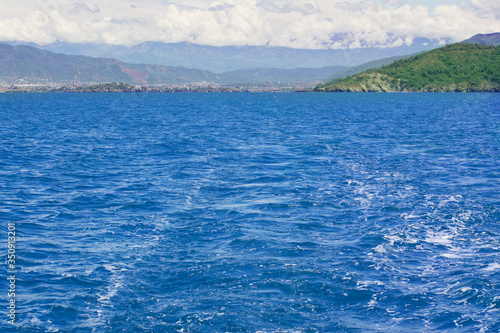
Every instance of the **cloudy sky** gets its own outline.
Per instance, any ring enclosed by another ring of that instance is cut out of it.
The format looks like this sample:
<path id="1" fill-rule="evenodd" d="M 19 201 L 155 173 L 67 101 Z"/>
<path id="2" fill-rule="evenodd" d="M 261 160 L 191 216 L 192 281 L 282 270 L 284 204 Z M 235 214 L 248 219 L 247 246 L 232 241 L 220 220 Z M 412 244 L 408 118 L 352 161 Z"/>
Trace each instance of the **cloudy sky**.
<path id="1" fill-rule="evenodd" d="M 0 41 L 25 41 L 45 44 L 58 41 L 77 43 L 87 42 L 132 45 L 145 41 L 186 42 L 208 45 L 266 45 L 302 48 L 354 48 L 367 46 L 388 47 L 411 43 L 415 38 L 422 37 L 437 39 L 450 38 L 454 41 L 461 41 L 477 33 L 500 32 L 500 0 L 422 0 L 363 0 L 359 1 L 331 0 L 130 0 L 17 0 L 0 2 Z"/>

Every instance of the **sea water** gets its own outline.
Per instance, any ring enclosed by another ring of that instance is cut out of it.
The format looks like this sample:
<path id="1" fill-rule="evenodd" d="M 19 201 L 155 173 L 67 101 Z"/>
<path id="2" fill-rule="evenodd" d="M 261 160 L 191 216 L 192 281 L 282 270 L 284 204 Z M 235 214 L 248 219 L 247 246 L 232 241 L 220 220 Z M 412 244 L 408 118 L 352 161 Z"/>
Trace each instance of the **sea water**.
<path id="1" fill-rule="evenodd" d="M 124 93 L 82 94 L 0 94 L 0 156 L 1 276 L 1 332 L 490 332 L 500 331 L 500 94 L 442 94 L 190 93 Z M 15 225 L 15 273 L 8 267 L 8 225 Z M 8 303 L 15 299 L 15 321 L 10 323 Z M 15 297 L 8 296 L 10 276 L 15 275 Z"/>

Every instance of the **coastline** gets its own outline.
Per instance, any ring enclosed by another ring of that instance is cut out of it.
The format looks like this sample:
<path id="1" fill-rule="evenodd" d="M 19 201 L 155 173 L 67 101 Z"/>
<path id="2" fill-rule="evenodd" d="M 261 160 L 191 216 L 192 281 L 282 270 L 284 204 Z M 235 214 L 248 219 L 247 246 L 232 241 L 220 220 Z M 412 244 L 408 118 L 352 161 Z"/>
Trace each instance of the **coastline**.
<path id="1" fill-rule="evenodd" d="M 70 87 L 66 86 L 60 87 L 47 86 L 25 87 L 16 86 L 12 87 L 0 87 L 0 94 L 5 93 L 103 93 L 271 93 L 305 93 L 309 92 L 320 93 L 395 93 L 399 94 L 414 93 L 499 93 L 500 89 L 487 90 L 449 89 L 437 90 L 402 90 L 341 89 L 330 90 L 311 88 L 304 88 L 285 86 L 277 86 L 273 87 L 265 86 L 166 86 L 144 86 L 108 87 L 105 85 L 98 86 L 76 86 Z"/>
<path id="2" fill-rule="evenodd" d="M 131 85 L 120 83 L 103 83 L 105 84 L 75 85 L 56 85 L 58 84 L 48 85 L 41 84 L 33 85 L 22 85 L 0 86 L 0 93 L 160 93 L 191 92 L 207 93 L 218 92 L 313 92 L 313 86 L 295 85 L 275 85 L 271 84 L 265 85 L 240 85 L 230 86 L 208 85 Z"/>

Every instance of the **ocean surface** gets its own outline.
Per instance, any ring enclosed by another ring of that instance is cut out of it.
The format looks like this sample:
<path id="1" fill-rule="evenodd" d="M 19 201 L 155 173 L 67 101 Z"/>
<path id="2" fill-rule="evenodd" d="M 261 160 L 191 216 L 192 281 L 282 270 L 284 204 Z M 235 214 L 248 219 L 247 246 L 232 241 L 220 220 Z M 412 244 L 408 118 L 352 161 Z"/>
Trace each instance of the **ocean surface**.
<path id="1" fill-rule="evenodd" d="M 355 94 L 280 93 L 48 94 L 0 94 L 0 170 L 1 332 L 500 332 L 500 94 Z M 8 223 L 16 225 L 15 326 L 9 323 Z"/>

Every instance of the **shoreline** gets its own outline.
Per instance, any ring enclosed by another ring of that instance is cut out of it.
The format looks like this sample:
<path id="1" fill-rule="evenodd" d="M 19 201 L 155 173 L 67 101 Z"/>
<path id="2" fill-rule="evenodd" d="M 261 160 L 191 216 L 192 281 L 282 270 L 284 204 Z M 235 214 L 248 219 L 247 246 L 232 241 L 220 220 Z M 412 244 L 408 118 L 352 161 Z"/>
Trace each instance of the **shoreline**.
<path id="1" fill-rule="evenodd" d="M 111 92 L 128 93 L 160 93 L 183 92 L 204 92 L 202 93 L 213 92 L 312 92 L 315 87 L 299 85 L 244 85 L 246 84 L 231 86 L 203 85 L 131 85 L 120 83 L 103 83 L 105 84 L 77 85 L 20 85 L 0 86 L 0 93 L 84 93 L 88 92 L 93 93 L 107 93 Z"/>

